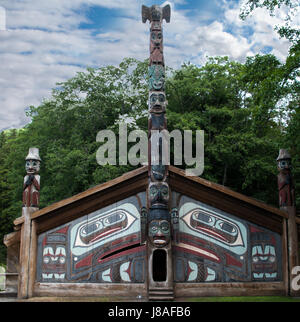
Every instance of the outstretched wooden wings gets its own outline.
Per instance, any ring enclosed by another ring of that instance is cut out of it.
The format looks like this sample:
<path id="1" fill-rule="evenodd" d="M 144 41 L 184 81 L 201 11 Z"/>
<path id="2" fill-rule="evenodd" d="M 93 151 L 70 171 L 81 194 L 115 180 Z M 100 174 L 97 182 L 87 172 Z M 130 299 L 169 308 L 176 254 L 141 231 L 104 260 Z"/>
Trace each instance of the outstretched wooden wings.
<path id="1" fill-rule="evenodd" d="M 170 5 L 167 5 L 162 8 L 156 5 L 149 7 L 142 5 L 142 20 L 144 24 L 148 19 L 150 22 L 155 21 L 162 21 L 164 18 L 167 23 L 170 23 L 171 9 Z"/>

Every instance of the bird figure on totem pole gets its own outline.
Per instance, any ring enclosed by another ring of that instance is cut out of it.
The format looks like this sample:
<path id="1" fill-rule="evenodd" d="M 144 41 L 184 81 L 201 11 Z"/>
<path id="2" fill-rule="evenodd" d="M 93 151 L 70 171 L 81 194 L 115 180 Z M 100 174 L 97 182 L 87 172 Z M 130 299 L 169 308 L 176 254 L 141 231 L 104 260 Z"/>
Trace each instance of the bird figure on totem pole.
<path id="1" fill-rule="evenodd" d="M 24 178 L 23 191 L 23 207 L 34 207 L 38 208 L 39 204 L 40 179 L 39 173 L 40 169 L 40 165 L 41 159 L 39 155 L 39 148 L 30 148 L 27 156 L 25 159 L 26 163 L 25 164 L 25 168 L 27 173 Z"/>
<path id="2" fill-rule="evenodd" d="M 279 201 L 279 206 L 282 207 L 291 206 L 295 206 L 295 196 L 294 185 L 292 176 L 291 171 L 291 157 L 287 150 L 283 149 L 280 149 L 279 154 L 277 158 L 277 166 L 279 171 L 278 178 Z"/>

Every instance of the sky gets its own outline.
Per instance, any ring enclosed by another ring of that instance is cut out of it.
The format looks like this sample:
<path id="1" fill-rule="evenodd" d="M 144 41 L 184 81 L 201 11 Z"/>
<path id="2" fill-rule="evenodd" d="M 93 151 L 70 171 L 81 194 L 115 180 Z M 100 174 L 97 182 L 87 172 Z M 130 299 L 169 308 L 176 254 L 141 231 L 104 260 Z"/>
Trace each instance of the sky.
<path id="1" fill-rule="evenodd" d="M 169 24 L 164 23 L 164 54 L 166 65 L 177 69 L 185 62 L 190 62 L 199 66 L 203 65 L 209 56 L 226 56 L 235 61 L 244 62 L 248 56 L 259 54 L 271 53 L 284 62 L 290 46 L 288 41 L 280 38 L 274 29 L 274 25 L 282 25 L 286 10 L 282 7 L 272 18 L 264 9 L 257 9 L 252 16 L 243 21 L 238 17 L 244 0 L 174 0 L 170 1 L 130 0 L 0 0 L 0 132 L 6 129 L 20 128 L 30 121 L 25 112 L 30 105 L 38 106 L 43 100 L 51 97 L 52 89 L 56 87 L 56 83 L 65 81 L 90 67 L 96 68 L 109 65 L 118 65 L 126 56 L 144 60 L 149 57 L 149 23 L 143 25 L 141 17 L 141 8 L 143 4 L 149 6 L 156 4 L 160 5 L 171 4 L 171 20 Z"/>

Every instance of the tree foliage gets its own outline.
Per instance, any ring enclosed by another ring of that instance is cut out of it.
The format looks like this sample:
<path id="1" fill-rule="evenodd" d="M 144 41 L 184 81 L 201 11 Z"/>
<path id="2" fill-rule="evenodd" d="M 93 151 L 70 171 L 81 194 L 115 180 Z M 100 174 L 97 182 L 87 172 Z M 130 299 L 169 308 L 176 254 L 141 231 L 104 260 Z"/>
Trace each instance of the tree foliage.
<path id="1" fill-rule="evenodd" d="M 293 156 L 294 175 L 296 183 L 297 205 L 300 206 L 300 163 L 300 130 L 299 93 L 300 44 L 294 44 L 285 62 L 281 62 L 273 55 L 257 55 L 249 58 L 243 63 L 232 61 L 227 57 L 219 57 L 209 58 L 205 65 L 199 67 L 191 64 L 185 64 L 177 70 L 171 70 L 166 80 L 168 130 L 205 130 L 205 169 L 202 176 L 206 179 L 222 184 L 242 193 L 277 206 L 276 159 L 279 148 L 288 148 Z M 31 106 L 28 114 L 31 118 L 31 122 L 20 130 L 11 130 L 0 133 L 0 222 L 0 239 L 13 229 L 13 220 L 21 215 L 22 184 L 25 173 L 24 160 L 29 147 L 38 147 L 42 158 L 41 175 L 40 207 L 44 207 L 58 201 L 83 191 L 93 186 L 110 180 L 134 168 L 133 166 L 99 166 L 96 161 L 96 152 L 100 145 L 95 139 L 99 130 L 112 129 L 118 137 L 118 123 L 125 120 L 128 124 L 128 132 L 134 129 L 147 130 L 148 117 L 147 112 L 148 88 L 147 83 L 148 63 L 127 58 L 117 66 L 109 66 L 96 69 L 90 68 L 65 82 L 57 84 L 50 99 L 44 101 L 38 106 Z M 0 245 L 0 262 L 5 262 L 5 247 Z M 260 1 L 248 1 L 256 5 Z"/>
<path id="2" fill-rule="evenodd" d="M 281 9 L 284 5 L 286 8 L 286 12 L 284 22 L 285 20 L 285 25 L 281 26 L 276 26 L 275 28 L 280 36 L 281 37 L 286 38 L 290 41 L 295 44 L 299 43 L 300 35 L 300 31 L 299 26 L 294 26 L 292 22 L 294 17 L 300 14 L 299 8 L 300 8 L 298 0 L 246 0 L 241 10 L 240 17 L 241 19 L 245 20 L 255 9 L 259 8 L 263 8 L 267 9 L 270 15 L 273 16 L 276 10 Z"/>

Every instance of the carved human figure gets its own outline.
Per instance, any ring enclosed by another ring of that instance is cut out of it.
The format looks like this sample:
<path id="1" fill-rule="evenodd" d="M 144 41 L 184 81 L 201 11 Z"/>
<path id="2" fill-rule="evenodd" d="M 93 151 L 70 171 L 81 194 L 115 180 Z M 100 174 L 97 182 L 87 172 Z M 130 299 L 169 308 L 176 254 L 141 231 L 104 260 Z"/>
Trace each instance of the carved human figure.
<path id="1" fill-rule="evenodd" d="M 39 205 L 40 178 L 38 174 L 40 170 L 40 164 L 41 160 L 39 154 L 39 149 L 35 148 L 30 148 L 27 156 L 25 160 L 26 160 L 25 167 L 27 174 L 24 178 L 23 191 L 23 207 L 38 207 Z"/>
<path id="2" fill-rule="evenodd" d="M 168 221 L 166 220 L 152 220 L 149 224 L 148 234 L 150 242 L 155 246 L 158 247 L 163 247 L 167 245 L 169 243 L 170 239 L 171 230 L 170 229 L 170 225 Z"/>
<path id="3" fill-rule="evenodd" d="M 279 172 L 278 177 L 279 202 L 279 206 L 282 207 L 289 206 L 293 206 L 295 205 L 295 201 L 294 188 L 293 179 L 291 173 L 291 157 L 287 150 L 283 149 L 279 150 L 279 155 L 277 159 L 277 164 Z"/>

